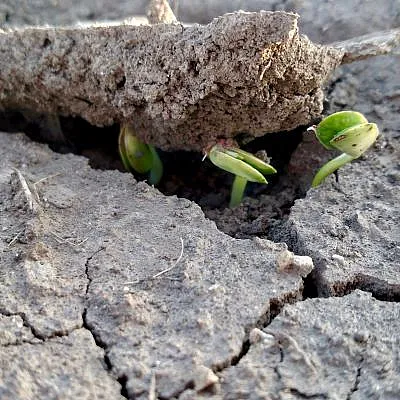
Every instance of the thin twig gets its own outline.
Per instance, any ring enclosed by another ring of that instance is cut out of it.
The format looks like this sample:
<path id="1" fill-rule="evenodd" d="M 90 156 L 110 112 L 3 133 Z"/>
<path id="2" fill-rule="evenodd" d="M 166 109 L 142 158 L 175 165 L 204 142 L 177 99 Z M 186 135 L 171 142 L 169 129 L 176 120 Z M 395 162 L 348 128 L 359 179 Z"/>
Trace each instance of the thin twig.
<path id="1" fill-rule="evenodd" d="M 155 279 L 167 273 L 173 269 L 174 269 L 181 259 L 183 255 L 184 249 L 184 243 L 182 238 L 180 238 L 181 242 L 181 251 L 179 256 L 175 263 L 170 267 L 165 269 L 162 271 L 152 276 L 151 279 Z"/>
<path id="2" fill-rule="evenodd" d="M 20 232 L 16 234 L 12 240 L 8 243 L 8 247 L 12 246 L 17 240 L 19 237 L 24 231 L 20 231 Z"/>
<path id="3" fill-rule="evenodd" d="M 72 245 L 76 247 L 80 246 L 84 243 L 90 238 L 88 237 L 84 239 L 80 242 L 78 243 L 71 243 Z"/>
<path id="4" fill-rule="evenodd" d="M 181 244 L 181 250 L 179 255 L 177 259 L 172 266 L 165 269 L 148 278 L 138 279 L 134 281 L 126 282 L 123 284 L 129 285 L 133 285 L 137 284 L 142 283 L 149 280 L 154 280 L 164 275 L 174 269 L 180 261 L 182 259 L 184 251 L 184 242 L 182 238 L 180 238 Z"/>
<path id="5" fill-rule="evenodd" d="M 42 202 L 41 201 L 37 187 L 37 185 L 47 180 L 57 176 L 61 175 L 61 173 L 57 173 L 52 175 L 44 177 L 37 181 L 32 184 L 33 190 L 36 197 L 38 203 Z"/>
<path id="6" fill-rule="evenodd" d="M 32 184 L 34 185 L 32 186 L 35 186 L 39 184 L 40 183 L 49 179 L 51 179 L 60 175 L 61 175 L 61 173 L 58 173 L 48 176 L 45 177 L 40 179 Z"/>
<path id="7" fill-rule="evenodd" d="M 156 376 L 154 371 L 152 371 L 149 388 L 149 395 L 148 400 L 156 400 Z"/>
<path id="8" fill-rule="evenodd" d="M 57 242 L 62 244 L 66 243 L 72 246 L 77 247 L 81 245 L 86 242 L 89 238 L 89 236 L 78 243 L 75 243 L 71 241 L 74 239 L 65 239 L 60 236 L 54 232 L 52 231 L 49 232 L 55 237 L 55 238 Z"/>
<path id="9" fill-rule="evenodd" d="M 15 172 L 16 173 L 21 186 L 21 188 L 25 196 L 30 212 L 34 210 L 35 199 L 34 201 L 33 195 L 26 180 L 22 174 L 18 169 L 14 168 L 13 168 Z"/>

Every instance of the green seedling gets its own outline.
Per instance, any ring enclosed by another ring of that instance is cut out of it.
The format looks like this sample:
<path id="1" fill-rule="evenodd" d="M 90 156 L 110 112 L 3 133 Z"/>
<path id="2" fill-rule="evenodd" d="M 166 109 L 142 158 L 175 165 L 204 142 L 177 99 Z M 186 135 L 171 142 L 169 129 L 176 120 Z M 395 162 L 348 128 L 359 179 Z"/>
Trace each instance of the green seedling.
<path id="1" fill-rule="evenodd" d="M 218 167 L 235 175 L 231 191 L 229 207 L 234 207 L 240 204 L 243 198 L 246 186 L 248 181 L 266 184 L 268 183 L 264 175 L 273 174 L 277 172 L 273 167 L 262 160 L 256 157 L 252 154 L 237 148 L 227 147 L 218 144 L 212 147 L 208 155 L 212 163 Z"/>
<path id="2" fill-rule="evenodd" d="M 124 167 L 131 172 L 136 172 L 140 174 L 149 174 L 148 181 L 151 185 L 157 185 L 162 177 L 163 171 L 163 166 L 156 150 L 152 145 L 146 144 L 139 140 L 130 126 L 126 125 L 122 125 L 120 130 L 119 141 L 119 151 Z"/>
<path id="3" fill-rule="evenodd" d="M 369 123 L 365 117 L 361 113 L 353 111 L 341 111 L 333 114 L 325 118 L 316 126 L 308 129 L 315 132 L 318 139 L 325 148 L 330 149 L 337 149 L 344 153 L 325 164 L 316 174 L 312 182 L 312 187 L 317 187 L 331 174 L 344 165 L 360 157 L 369 148 L 374 144 L 379 134 L 378 126 L 374 123 Z"/>

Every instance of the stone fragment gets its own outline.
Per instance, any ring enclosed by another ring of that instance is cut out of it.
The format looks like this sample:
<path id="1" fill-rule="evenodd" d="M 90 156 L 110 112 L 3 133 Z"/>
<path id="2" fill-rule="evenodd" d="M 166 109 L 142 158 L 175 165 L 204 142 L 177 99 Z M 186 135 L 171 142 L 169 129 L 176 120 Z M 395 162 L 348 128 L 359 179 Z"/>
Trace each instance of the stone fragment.
<path id="1" fill-rule="evenodd" d="M 167 0 L 151 0 L 148 7 L 147 14 L 148 22 L 151 24 L 164 23 L 168 24 L 178 22 Z"/>
<path id="2" fill-rule="evenodd" d="M 288 250 L 284 250 L 278 254 L 276 262 L 277 262 L 278 271 L 283 272 L 293 272 L 299 274 L 303 277 L 306 277 L 313 269 L 314 265 L 311 257 L 307 256 L 298 256 Z"/>
<path id="3" fill-rule="evenodd" d="M 260 341 L 268 341 L 269 343 L 273 343 L 274 341 L 274 337 L 271 335 L 266 333 L 260 329 L 258 328 L 254 328 L 250 333 L 249 338 L 250 344 L 254 344 Z"/>
<path id="4" fill-rule="evenodd" d="M 201 391 L 206 389 L 213 385 L 214 385 L 219 382 L 218 376 L 214 374 L 214 372 L 209 368 L 202 366 L 198 366 L 195 371 L 194 385 L 194 389 L 197 391 Z"/>

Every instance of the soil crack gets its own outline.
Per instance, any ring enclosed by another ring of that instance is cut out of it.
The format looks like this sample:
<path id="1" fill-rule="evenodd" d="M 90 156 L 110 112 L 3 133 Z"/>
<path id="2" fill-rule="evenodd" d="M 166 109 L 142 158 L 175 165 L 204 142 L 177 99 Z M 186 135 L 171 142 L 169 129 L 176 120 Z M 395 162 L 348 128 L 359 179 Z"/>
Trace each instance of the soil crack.
<path id="1" fill-rule="evenodd" d="M 274 237 L 268 238 L 276 243 L 283 242 L 287 244 L 290 251 L 294 252 L 297 256 L 308 256 L 313 259 L 314 267 L 313 271 L 303 279 L 304 285 L 304 299 L 309 298 L 343 297 L 349 295 L 357 290 L 371 293 L 373 297 L 380 301 L 393 302 L 400 302 L 399 284 L 391 283 L 374 276 L 369 276 L 361 272 L 355 274 L 345 280 L 338 280 L 332 283 L 326 282 L 323 273 L 326 268 L 326 261 L 313 254 L 313 252 L 308 250 L 306 245 L 299 239 L 296 231 L 287 226 L 283 223 L 280 228 L 280 230 Z"/>
<path id="2" fill-rule="evenodd" d="M 88 257 L 85 263 L 85 275 L 87 279 L 87 283 L 85 291 L 85 295 L 87 296 L 89 291 L 92 280 L 92 279 L 89 272 L 89 268 L 90 262 L 93 258 L 96 255 L 100 252 L 106 249 L 104 248 L 106 247 L 102 246 L 97 250 L 92 254 L 92 255 Z"/>
<path id="3" fill-rule="evenodd" d="M 242 358 L 246 356 L 251 347 L 249 336 L 251 331 L 256 328 L 260 329 L 264 329 L 269 326 L 272 322 L 280 313 L 283 308 L 286 304 L 294 304 L 300 301 L 303 301 L 302 290 L 296 292 L 292 292 L 287 294 L 281 298 L 274 298 L 270 300 L 269 312 L 262 315 L 260 317 L 255 324 L 253 324 L 245 329 L 246 333 L 240 350 L 238 354 L 233 356 L 224 362 L 213 366 L 210 368 L 216 373 L 220 373 L 224 370 L 232 366 L 236 366 L 240 362 Z"/>
<path id="4" fill-rule="evenodd" d="M 17 316 L 21 318 L 23 322 L 23 326 L 29 329 L 31 333 L 34 338 L 42 343 L 44 343 L 50 339 L 66 337 L 70 335 L 74 331 L 82 328 L 82 326 L 77 326 L 69 330 L 65 331 L 55 331 L 48 335 L 44 335 L 38 332 L 38 329 L 30 323 L 28 321 L 25 312 L 17 312 L 13 313 L 3 309 L 0 309 L 0 315 L 4 316 L 9 317 Z M 30 342 L 29 340 L 25 340 L 15 345 L 18 345 L 24 343 L 38 344 L 38 342 Z"/>
<path id="5" fill-rule="evenodd" d="M 292 394 L 296 396 L 296 398 L 305 399 L 328 399 L 329 397 L 325 394 L 321 393 L 319 394 L 315 394 L 309 395 L 302 392 L 297 389 L 293 388 L 290 388 L 289 391 Z"/>
<path id="6" fill-rule="evenodd" d="M 92 336 L 97 347 L 101 348 L 104 354 L 104 359 L 103 357 L 104 364 L 104 368 L 112 378 L 117 380 L 121 387 L 120 393 L 123 397 L 128 399 L 128 394 L 126 386 L 127 380 L 126 376 L 115 377 L 113 373 L 113 366 L 108 355 L 109 350 L 105 342 L 101 340 L 101 339 L 96 333 L 94 327 L 90 325 L 87 319 L 87 309 L 86 307 L 82 315 L 83 323 L 83 328 L 87 330 Z"/>
<path id="7" fill-rule="evenodd" d="M 362 365 L 364 361 L 364 356 L 362 355 L 359 362 L 355 379 L 353 387 L 350 390 L 346 398 L 346 400 L 351 400 L 353 395 L 356 391 L 358 391 L 359 384 L 361 379 Z"/>
<path id="8" fill-rule="evenodd" d="M 49 338 L 44 336 L 39 334 L 32 324 L 30 324 L 27 320 L 26 315 L 22 312 L 20 312 L 12 313 L 0 308 L 0 314 L 6 317 L 10 317 L 17 316 L 21 318 L 23 323 L 23 326 L 29 329 L 34 338 L 42 342 Z"/>
<path id="9" fill-rule="evenodd" d="M 93 279 L 90 274 L 90 261 L 100 252 L 106 249 L 106 246 L 102 246 L 86 259 L 85 266 L 85 273 L 87 280 L 87 284 L 85 290 L 86 300 L 86 304 L 84 310 L 82 314 L 82 319 L 83 323 L 82 328 L 86 329 L 92 336 L 96 346 L 102 349 L 104 355 L 103 360 L 104 364 L 104 368 L 112 378 L 117 380 L 121 387 L 120 392 L 121 396 L 128 399 L 128 394 L 126 386 L 128 380 L 126 376 L 115 377 L 113 373 L 113 366 L 110 359 L 108 355 L 109 350 L 105 342 L 96 334 L 95 329 L 88 321 L 87 315 L 88 309 L 88 296 Z"/>

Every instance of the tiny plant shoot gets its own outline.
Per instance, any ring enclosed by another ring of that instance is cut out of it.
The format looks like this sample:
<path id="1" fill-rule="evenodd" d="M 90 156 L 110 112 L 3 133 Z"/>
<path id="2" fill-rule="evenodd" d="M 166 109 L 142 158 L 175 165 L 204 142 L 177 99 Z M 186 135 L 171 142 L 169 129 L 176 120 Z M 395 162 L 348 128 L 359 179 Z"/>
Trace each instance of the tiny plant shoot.
<path id="1" fill-rule="evenodd" d="M 242 200 L 246 186 L 248 181 L 266 184 L 268 183 L 264 176 L 265 175 L 273 174 L 277 172 L 273 167 L 262 160 L 247 152 L 237 148 L 227 147 L 217 144 L 212 147 L 208 155 L 212 163 L 218 167 L 235 175 L 231 191 L 229 207 L 234 207 L 240 204 Z"/>
<path id="2" fill-rule="evenodd" d="M 347 163 L 360 157 L 369 148 L 374 144 L 379 134 L 378 126 L 374 123 L 369 123 L 365 117 L 361 113 L 353 111 L 341 111 L 333 114 L 325 118 L 316 126 L 309 128 L 309 130 L 314 131 L 318 139 L 325 148 L 330 149 L 336 149 L 342 151 L 342 154 L 325 164 L 316 174 L 312 182 L 312 187 L 317 187 L 331 174 Z"/>
<path id="3" fill-rule="evenodd" d="M 136 136 L 132 128 L 128 125 L 121 125 L 119 139 L 119 152 L 125 168 L 131 172 L 136 172 L 140 174 L 149 174 L 148 180 L 151 185 L 157 185 L 162 177 L 163 171 L 163 166 L 155 148 L 151 145 L 146 144 L 140 141 Z"/>

